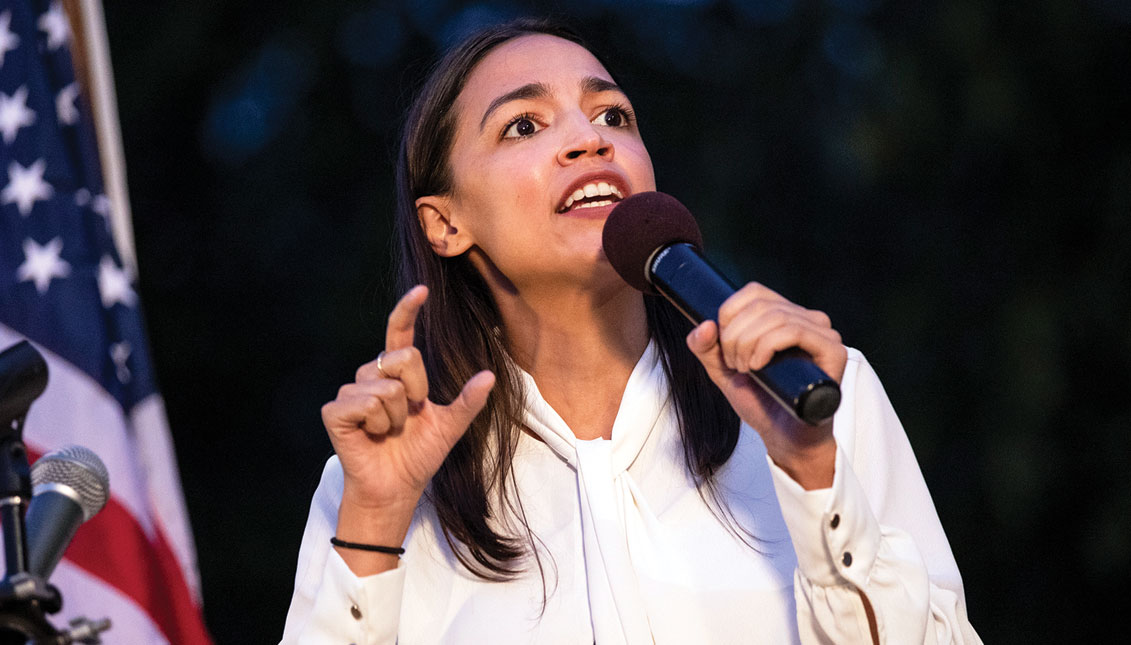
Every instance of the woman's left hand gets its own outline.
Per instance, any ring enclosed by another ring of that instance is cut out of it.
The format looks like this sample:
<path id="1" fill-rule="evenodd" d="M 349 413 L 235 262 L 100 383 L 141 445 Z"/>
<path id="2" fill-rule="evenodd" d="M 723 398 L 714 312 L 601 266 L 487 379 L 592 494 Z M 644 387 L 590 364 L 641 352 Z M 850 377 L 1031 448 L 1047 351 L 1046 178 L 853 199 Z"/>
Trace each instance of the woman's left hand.
<path id="1" fill-rule="evenodd" d="M 759 283 L 749 283 L 727 299 L 719 309 L 719 322 L 704 321 L 687 336 L 688 346 L 703 364 L 712 381 L 719 387 L 742 420 L 760 433 L 771 459 L 806 489 L 826 488 L 833 483 L 836 446 L 832 433 L 832 419 L 819 426 L 811 426 L 795 418 L 750 377 L 748 372 L 764 368 L 777 351 L 797 347 L 809 353 L 816 365 L 839 383 L 845 371 L 847 352 L 826 314 L 800 307 Z"/>

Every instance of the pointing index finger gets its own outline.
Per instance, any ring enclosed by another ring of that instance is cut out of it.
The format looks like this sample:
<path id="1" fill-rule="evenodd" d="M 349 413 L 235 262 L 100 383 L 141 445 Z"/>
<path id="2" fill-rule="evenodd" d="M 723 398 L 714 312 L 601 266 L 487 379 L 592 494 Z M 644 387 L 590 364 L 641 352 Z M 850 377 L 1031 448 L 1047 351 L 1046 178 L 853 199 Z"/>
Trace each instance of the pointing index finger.
<path id="1" fill-rule="evenodd" d="M 415 323 L 419 312 L 428 295 L 428 288 L 422 285 L 417 285 L 411 289 L 399 300 L 388 318 L 385 351 L 392 351 L 413 346 Z"/>

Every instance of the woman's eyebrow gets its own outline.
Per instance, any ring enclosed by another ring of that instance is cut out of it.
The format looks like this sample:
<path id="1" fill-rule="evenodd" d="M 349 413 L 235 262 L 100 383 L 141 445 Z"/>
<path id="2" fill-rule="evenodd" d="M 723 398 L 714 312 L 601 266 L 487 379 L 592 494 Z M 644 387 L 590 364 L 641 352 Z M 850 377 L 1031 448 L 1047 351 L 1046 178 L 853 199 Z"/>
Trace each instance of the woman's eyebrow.
<path id="1" fill-rule="evenodd" d="M 538 82 L 527 84 L 503 94 L 493 100 L 485 111 L 480 123 L 480 131 L 482 131 L 492 114 L 501 106 L 512 101 L 547 97 L 552 93 L 549 86 L 544 83 Z M 598 93 L 609 91 L 613 91 L 624 94 L 623 90 L 614 82 L 594 76 L 589 76 L 582 80 L 580 84 L 583 94 Z"/>
<path id="2" fill-rule="evenodd" d="M 547 96 L 551 93 L 549 88 L 545 83 L 538 82 L 536 83 L 529 83 L 499 96 L 492 101 L 486 110 L 481 120 L 480 127 L 480 131 L 482 131 L 487 121 L 495 110 L 507 103 L 516 100 L 539 98 Z"/>
<path id="3" fill-rule="evenodd" d="M 624 92 L 615 82 L 597 77 L 592 76 L 584 78 L 581 83 L 582 93 L 599 93 L 609 91 L 614 91 L 625 95 Z"/>

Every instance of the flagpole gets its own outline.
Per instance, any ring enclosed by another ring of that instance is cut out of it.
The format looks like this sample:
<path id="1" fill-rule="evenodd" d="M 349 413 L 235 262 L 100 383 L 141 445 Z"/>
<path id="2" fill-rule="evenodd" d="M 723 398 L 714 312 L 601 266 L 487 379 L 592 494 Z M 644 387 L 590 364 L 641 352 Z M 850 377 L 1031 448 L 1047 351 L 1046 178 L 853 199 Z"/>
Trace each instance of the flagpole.
<path id="1" fill-rule="evenodd" d="M 87 63 L 85 67 L 88 84 L 86 95 L 91 103 L 105 192 L 109 200 L 111 229 L 116 248 L 130 276 L 137 278 L 137 267 L 124 153 L 122 145 L 115 89 L 103 8 L 101 0 L 81 0 L 72 4 L 77 6 L 82 34 L 81 42 Z"/>

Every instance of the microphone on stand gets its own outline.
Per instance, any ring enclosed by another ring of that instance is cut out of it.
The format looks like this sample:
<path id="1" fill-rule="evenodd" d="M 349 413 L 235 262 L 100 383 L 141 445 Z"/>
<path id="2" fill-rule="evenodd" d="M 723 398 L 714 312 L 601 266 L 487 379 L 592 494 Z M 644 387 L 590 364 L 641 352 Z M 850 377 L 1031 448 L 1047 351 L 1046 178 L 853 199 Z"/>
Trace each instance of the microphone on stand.
<path id="1" fill-rule="evenodd" d="M 103 508 L 109 497 L 109 477 L 104 465 L 94 452 L 81 446 L 72 445 L 48 453 L 37 461 L 30 473 L 33 494 L 25 516 L 16 518 L 21 545 L 19 561 L 27 567 L 7 571 L 0 585 L 0 644 L 65 645 L 72 643 L 99 643 L 98 634 L 110 628 L 110 620 L 73 619 L 61 632 L 45 616 L 58 612 L 63 604 L 59 591 L 47 582 L 80 525 Z"/>
<path id="2" fill-rule="evenodd" d="M 628 284 L 645 293 L 662 295 L 696 325 L 708 319 L 717 321 L 719 307 L 737 289 L 701 255 L 702 235 L 691 213 L 675 198 L 660 192 L 646 192 L 632 195 L 617 204 L 607 218 L 603 230 L 603 245 L 606 257 L 617 272 Z M 777 352 L 768 365 L 748 374 L 796 418 L 811 425 L 818 425 L 832 417 L 839 405 L 841 396 L 838 384 L 813 363 L 808 354 L 798 348 Z"/>
<path id="3" fill-rule="evenodd" d="M 0 351 L 0 432 L 6 432 L 13 423 L 21 423 L 30 405 L 46 388 L 48 376 L 47 365 L 41 354 L 26 339 Z"/>
<path id="4" fill-rule="evenodd" d="M 110 620 L 73 619 L 62 632 L 47 620 L 46 614 L 58 613 L 63 601 L 58 590 L 47 582 L 79 526 L 103 508 L 109 498 L 109 478 L 106 468 L 93 452 L 80 446 L 71 446 L 48 453 L 29 472 L 27 451 L 22 439 L 23 426 L 31 403 L 46 389 L 48 377 L 47 365 L 41 354 L 26 340 L 0 351 L 0 522 L 2 526 L 5 568 L 0 581 L 0 645 L 67 645 L 71 643 L 99 643 L 98 634 L 110 628 Z"/>
<path id="5" fill-rule="evenodd" d="M 49 452 L 38 460 L 31 469 L 33 496 L 25 516 L 29 558 L 28 571 L 47 580 L 57 565 L 79 526 L 101 510 L 109 499 L 109 477 L 106 467 L 94 452 L 82 446 L 72 445 Z"/>

